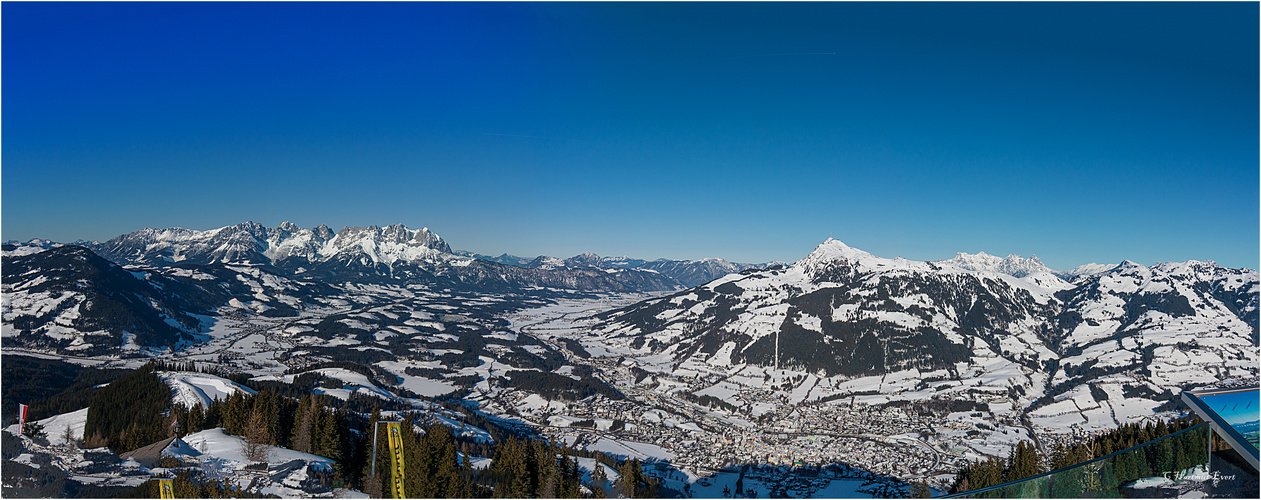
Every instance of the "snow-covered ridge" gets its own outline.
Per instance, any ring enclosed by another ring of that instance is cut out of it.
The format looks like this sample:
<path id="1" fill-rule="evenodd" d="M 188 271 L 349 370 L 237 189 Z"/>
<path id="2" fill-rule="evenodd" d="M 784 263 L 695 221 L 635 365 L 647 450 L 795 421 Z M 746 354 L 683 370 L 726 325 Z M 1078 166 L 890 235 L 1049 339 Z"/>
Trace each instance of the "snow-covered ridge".
<path id="1" fill-rule="evenodd" d="M 1210 386 L 1232 380 L 1256 380 L 1258 354 L 1255 346 L 1261 285 L 1257 270 L 1224 268 L 1211 261 L 1168 262 L 1145 266 L 1127 260 L 1117 265 L 1083 267 L 1071 284 L 1033 258 L 959 254 L 953 259 L 931 262 L 879 257 L 830 238 L 793 266 L 731 275 L 692 289 L 594 316 L 582 342 L 589 352 L 627 357 L 643 370 L 686 378 L 713 372 L 725 381 L 695 393 L 730 398 L 728 383 L 757 388 L 780 387 L 787 398 L 801 401 L 875 391 L 854 400 L 879 405 L 894 399 L 970 399 L 986 403 L 995 414 L 1029 415 L 1035 427 L 1057 433 L 1073 429 L 1105 429 L 1153 415 L 1182 388 Z"/>
<path id="2" fill-rule="evenodd" d="M 204 231 L 179 228 L 157 229 L 150 228 L 119 236 L 106 242 L 90 245 L 94 250 L 112 260 L 126 263 L 168 265 L 184 262 L 207 263 L 249 262 L 275 264 L 292 258 L 300 262 L 314 263 L 340 258 L 366 256 L 371 262 L 391 265 L 399 261 L 445 261 L 453 257 L 450 246 L 439 236 L 424 228 L 412 230 L 401 224 L 386 226 L 346 227 L 334 234 L 325 224 L 305 230 L 287 221 L 274 228 L 267 228 L 253 221 Z"/>
<path id="3" fill-rule="evenodd" d="M 1116 267 L 1118 264 L 1105 264 L 1090 263 L 1078 266 L 1068 271 L 1067 274 L 1076 277 L 1091 276 L 1104 273 Z"/>
<path id="4" fill-rule="evenodd" d="M 650 261 L 626 256 L 603 257 L 591 252 L 587 252 L 565 259 L 549 256 L 539 256 L 533 259 L 526 259 L 505 254 L 487 259 L 522 267 L 549 270 L 591 268 L 602 269 L 608 272 L 627 270 L 635 270 L 661 274 L 676 280 L 685 287 L 701 285 L 731 273 L 739 272 L 751 268 L 763 268 L 767 265 L 733 263 L 721 258 L 704 258 L 696 260 L 681 260 L 659 259 Z"/>
<path id="5" fill-rule="evenodd" d="M 41 252 L 48 249 L 62 246 L 64 244 L 40 239 L 33 239 L 23 243 L 14 241 L 7 243 L 15 247 L 11 250 L 2 250 L 3 257 L 12 257 L 29 255 Z"/>
<path id="6" fill-rule="evenodd" d="M 793 265 L 811 275 L 815 275 L 820 270 L 838 263 L 846 263 L 856 269 L 867 272 L 885 270 L 899 269 L 932 270 L 925 262 L 911 261 L 900 257 L 892 259 L 880 257 L 859 249 L 851 247 L 840 241 L 833 238 L 828 238 L 806 257 Z"/>
<path id="7" fill-rule="evenodd" d="M 1046 301 L 1055 292 L 1073 287 L 1070 283 L 1060 278 L 1056 272 L 1047 268 L 1035 257 L 1028 259 L 1013 255 L 1003 259 L 988 255 L 982 252 L 975 255 L 959 253 L 955 258 L 933 262 L 914 261 L 902 258 L 883 258 L 850 246 L 833 238 L 828 238 L 805 258 L 792 265 L 792 269 L 798 270 L 818 282 L 836 278 L 838 270 L 850 277 L 874 273 L 901 272 L 945 274 L 969 274 L 1001 279 L 1013 286 L 1027 290 Z"/>
<path id="8" fill-rule="evenodd" d="M 928 262 L 913 261 L 898 257 L 893 259 L 876 256 L 863 250 L 851 247 L 836 239 L 830 237 L 803 259 L 794 263 L 792 267 L 816 277 L 835 269 L 838 264 L 843 264 L 854 273 L 866 273 L 898 270 L 943 273 L 959 273 L 998 276 L 1014 285 L 1035 292 L 1053 292 L 1073 288 L 1082 280 L 1115 273 L 1150 273 L 1154 271 L 1173 277 L 1196 280 L 1211 280 L 1225 273 L 1253 276 L 1257 273 L 1249 269 L 1232 270 L 1220 267 L 1213 261 L 1160 262 L 1149 267 L 1127 260 L 1119 264 L 1086 264 L 1067 271 L 1059 271 L 1048 268 L 1035 256 L 1025 258 L 1014 254 L 1001 258 L 981 252 L 974 254 L 959 252 L 954 258 Z M 1235 281 L 1248 281 L 1245 277 Z"/>
<path id="9" fill-rule="evenodd" d="M 1048 268 L 1034 255 L 1028 259 L 1012 254 L 1005 258 L 989 255 L 984 252 L 980 252 L 976 254 L 970 254 L 959 252 L 954 258 L 938 261 L 939 264 L 947 265 L 947 264 L 971 270 L 996 272 L 1010 275 L 1019 278 L 1038 273 L 1057 273 Z"/>

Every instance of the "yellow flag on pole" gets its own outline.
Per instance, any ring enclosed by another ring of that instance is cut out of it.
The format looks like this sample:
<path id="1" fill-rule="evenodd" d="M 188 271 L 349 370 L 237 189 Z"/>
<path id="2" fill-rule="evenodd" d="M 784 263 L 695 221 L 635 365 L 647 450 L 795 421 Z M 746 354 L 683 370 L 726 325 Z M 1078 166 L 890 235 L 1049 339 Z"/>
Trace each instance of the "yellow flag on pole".
<path id="1" fill-rule="evenodd" d="M 173 488 L 173 481 L 170 479 L 157 479 L 159 490 L 159 499 L 174 499 Z"/>
<path id="2" fill-rule="evenodd" d="M 404 489 L 404 470 L 403 447 L 399 422 L 387 422 L 387 436 L 390 449 L 392 465 L 392 470 L 391 479 L 394 498 L 407 498 Z"/>

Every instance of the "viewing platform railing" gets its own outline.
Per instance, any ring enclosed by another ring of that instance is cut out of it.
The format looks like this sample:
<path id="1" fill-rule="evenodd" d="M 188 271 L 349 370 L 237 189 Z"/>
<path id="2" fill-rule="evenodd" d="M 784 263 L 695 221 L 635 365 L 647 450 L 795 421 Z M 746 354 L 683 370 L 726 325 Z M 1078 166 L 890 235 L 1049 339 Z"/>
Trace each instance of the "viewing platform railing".
<path id="1" fill-rule="evenodd" d="M 1213 473 L 1212 462 L 1210 424 L 1206 422 L 1181 431 L 1095 459 L 1023 479 L 946 496 L 941 498 L 1100 498 L 1190 496 L 1213 497 L 1238 497 L 1220 474 Z"/>

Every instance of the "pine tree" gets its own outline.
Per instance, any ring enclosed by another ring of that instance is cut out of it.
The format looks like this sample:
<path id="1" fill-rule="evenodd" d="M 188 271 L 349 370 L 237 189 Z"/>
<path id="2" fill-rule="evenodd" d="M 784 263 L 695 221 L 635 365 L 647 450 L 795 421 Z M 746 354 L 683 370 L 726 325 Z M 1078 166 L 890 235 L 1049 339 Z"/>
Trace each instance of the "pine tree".
<path id="1" fill-rule="evenodd" d="M 580 498 L 581 473 L 576 460 L 571 457 L 573 452 L 567 445 L 562 451 L 561 461 L 560 459 L 561 489 L 560 496 L 567 498 Z"/>
<path id="2" fill-rule="evenodd" d="M 430 460 L 432 473 L 436 486 L 435 496 L 443 498 L 458 498 L 467 496 L 467 490 L 466 481 L 462 478 L 454 437 L 450 428 L 441 424 L 434 424 L 427 430 L 426 435 L 431 456 Z"/>
<path id="3" fill-rule="evenodd" d="M 313 443 L 315 454 L 336 460 L 341 460 L 341 445 L 340 418 L 336 412 L 324 409 L 322 405 L 317 405 L 316 416 L 316 426 L 313 432 Z"/>
<path id="4" fill-rule="evenodd" d="M 1151 461 L 1152 471 L 1157 474 L 1167 476 L 1169 472 L 1174 471 L 1174 453 L 1169 439 L 1167 439 L 1149 447 L 1150 451 L 1149 458 Z M 1163 426 L 1158 426 L 1159 431 Z"/>
<path id="5" fill-rule="evenodd" d="M 200 404 L 196 404 L 191 407 L 187 413 L 187 418 L 183 428 L 186 434 L 199 432 L 204 429 L 205 412 Z"/>
<path id="6" fill-rule="evenodd" d="M 618 490 L 623 497 L 631 498 L 635 498 L 635 475 L 629 460 L 622 463 L 618 468 L 619 477 L 616 482 Z"/>
<path id="7" fill-rule="evenodd" d="M 433 475 L 432 452 L 430 448 L 429 436 L 419 436 L 415 431 L 412 421 L 406 420 L 399 424 L 401 435 L 401 444 L 405 470 L 403 481 L 406 494 L 410 497 L 425 498 L 436 498 L 440 495 L 435 494 L 435 479 Z M 392 460 L 386 460 L 390 465 L 388 485 L 394 481 Z M 386 456 L 390 455 L 393 451 L 387 451 Z"/>
<path id="8" fill-rule="evenodd" d="M 494 493 L 496 498 L 524 498 L 528 496 L 530 483 L 525 452 L 525 447 L 514 437 L 510 436 L 502 441 L 496 449 L 489 470 L 494 474 L 497 481 Z"/>
<path id="9" fill-rule="evenodd" d="M 591 474 L 591 488 L 597 498 L 603 498 L 605 495 L 604 487 L 608 480 L 607 474 L 605 471 L 605 467 L 600 458 L 603 458 L 601 453 L 597 453 L 594 469 Z"/>
<path id="10" fill-rule="evenodd" d="M 655 481 L 643 473 L 641 463 L 637 460 L 633 459 L 623 463 L 618 469 L 620 476 L 617 482 L 619 490 L 624 496 L 632 498 L 652 498 L 656 494 Z"/>
<path id="11" fill-rule="evenodd" d="M 1012 451 L 1009 457 L 1009 465 L 1005 475 L 1005 481 L 1013 481 L 1033 476 L 1041 473 L 1040 457 L 1032 443 L 1021 441 L 1017 445 Z"/>
<path id="12" fill-rule="evenodd" d="M 967 478 L 969 483 L 970 489 L 979 489 L 1003 483 L 1004 466 L 1003 461 L 997 458 L 989 458 L 991 459 L 975 463 L 969 468 Z"/>
<path id="13" fill-rule="evenodd" d="M 535 470 L 533 474 L 532 486 L 534 487 L 534 493 L 536 497 L 545 498 L 555 498 L 555 492 L 556 484 L 552 485 L 552 492 L 548 495 L 543 493 L 544 484 L 549 477 L 555 481 L 555 477 L 557 473 L 557 465 L 555 457 L 556 453 L 544 440 L 532 440 L 531 447 Z"/>
<path id="14" fill-rule="evenodd" d="M 1176 475 L 1171 478 L 1176 481 L 1181 480 L 1182 472 L 1193 465 L 1189 460 L 1188 457 L 1180 443 L 1174 443 L 1172 447 L 1173 449 L 1173 471 Z"/>
<path id="15" fill-rule="evenodd" d="M 294 450 L 306 453 L 313 453 L 312 438 L 312 432 L 314 419 L 315 407 L 314 400 L 308 395 L 304 395 L 298 406 L 297 414 L 295 418 L 296 423 L 291 441 Z"/>

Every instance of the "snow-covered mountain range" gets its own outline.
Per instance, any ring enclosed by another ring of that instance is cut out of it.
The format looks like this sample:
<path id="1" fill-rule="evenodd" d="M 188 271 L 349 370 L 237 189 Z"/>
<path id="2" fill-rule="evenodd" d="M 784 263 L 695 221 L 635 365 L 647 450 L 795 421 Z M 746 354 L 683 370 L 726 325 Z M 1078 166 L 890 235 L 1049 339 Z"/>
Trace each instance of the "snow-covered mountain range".
<path id="1" fill-rule="evenodd" d="M 940 381 L 965 379 L 968 373 L 1007 373 L 999 387 L 969 388 L 944 383 L 940 389 L 949 393 L 982 391 L 1021 407 L 1051 405 L 1076 391 L 1094 387 L 1096 397 L 1087 406 L 1107 398 L 1147 398 L 1158 406 L 1189 384 L 1205 384 L 1233 378 L 1257 378 L 1258 274 L 1254 270 L 1222 268 L 1211 262 L 1162 263 L 1149 267 L 1130 262 L 1079 272 L 1070 283 L 1035 259 L 959 254 L 953 259 L 931 262 L 881 258 L 829 238 L 808 256 L 786 268 L 743 271 L 689 290 L 600 314 L 593 339 L 653 361 L 649 370 L 685 366 L 709 366 L 724 373 L 777 368 L 834 381 L 902 373 L 911 378 Z M 815 398 L 844 393 L 840 388 L 830 393 L 820 385 Z"/>
<path id="2" fill-rule="evenodd" d="M 885 433 L 917 437 L 912 452 L 894 445 L 880 449 L 928 469 L 940 466 L 938 450 L 966 448 L 965 456 L 1005 456 L 1020 439 L 1052 439 L 1144 421 L 1175 407 L 1178 391 L 1199 387 L 1255 384 L 1258 376 L 1258 272 L 1207 262 L 1089 265 L 1065 273 L 1049 269 L 1035 257 L 970 255 L 930 262 L 882 258 L 830 238 L 794 264 L 753 266 L 714 259 L 695 261 L 644 260 L 583 254 L 569 259 L 540 258 L 503 263 L 456 252 L 438 235 L 401 226 L 302 229 L 287 223 L 273 229 L 248 223 L 211 231 L 143 230 L 100 243 L 62 245 L 45 241 L 3 246 L 2 338 L 8 352 L 96 363 L 137 364 L 152 356 L 191 361 L 286 384 L 309 372 L 333 380 L 306 388 L 350 403 L 413 406 L 427 398 L 451 396 L 475 401 L 480 410 L 526 426 L 581 421 L 593 400 L 647 409 L 692 441 L 691 458 L 710 456 L 719 436 L 703 422 L 720 421 L 757 432 Z M 192 374 L 171 385 L 186 399 L 220 390 L 218 383 L 195 385 Z M 900 415 L 899 425 L 885 426 L 887 415 Z M 662 404 L 679 412 L 665 417 Z"/>
<path id="3" fill-rule="evenodd" d="M 298 266 L 330 261 L 351 261 L 362 259 L 387 265 L 402 262 L 441 260 L 448 256 L 453 257 L 449 244 L 426 228 L 411 230 L 400 224 L 386 226 L 346 227 L 334 234 L 325 224 L 308 230 L 283 221 L 277 228 L 267 228 L 255 222 L 245 223 L 204 231 L 179 228 L 159 229 L 148 228 L 119 236 L 105 242 L 86 245 L 103 257 L 122 264 L 164 266 L 182 263 L 200 264 L 217 263 L 265 263 L 281 266 Z"/>
<path id="4" fill-rule="evenodd" d="M 588 252 L 566 259 L 544 256 L 540 256 L 526 263 L 523 267 L 548 269 L 571 268 L 625 269 L 646 270 L 660 273 L 676 280 L 682 285 L 688 287 L 697 286 L 726 275 L 752 268 L 763 268 L 767 265 L 737 263 L 733 263 L 720 258 L 709 258 L 697 260 L 681 260 L 659 259 L 651 261 L 626 257 L 604 257 Z"/>
<path id="5" fill-rule="evenodd" d="M 385 226 L 346 227 L 335 233 L 324 224 L 307 230 L 286 221 L 271 229 L 253 221 L 201 232 L 182 228 L 146 229 L 119 236 L 108 241 L 83 243 L 104 258 L 121 264 L 154 267 L 194 264 L 231 263 L 267 264 L 287 271 L 335 280 L 398 279 L 413 281 L 443 277 L 473 286 L 546 286 L 597 290 L 652 291 L 693 286 L 757 265 L 731 263 L 721 259 L 647 261 L 625 257 L 604 258 L 588 253 L 565 259 L 541 256 L 531 260 L 506 254 L 494 257 L 453 250 L 444 239 L 425 228 L 412 230 L 400 224 Z"/>
<path id="6" fill-rule="evenodd" d="M 569 268 L 626 269 L 647 270 L 657 272 L 676 280 L 681 286 L 691 287 L 700 285 L 731 273 L 753 268 L 762 268 L 779 263 L 757 264 L 735 263 L 719 258 L 707 258 L 696 260 L 683 260 L 661 259 L 651 260 L 637 259 L 626 256 L 612 257 L 603 257 L 589 252 L 565 259 L 548 256 L 529 258 L 505 254 L 490 256 L 465 252 L 455 253 L 519 267 L 552 269 Z"/>
<path id="7" fill-rule="evenodd" d="M 1211 262 L 1087 265 L 1065 273 L 1049 269 L 1035 257 L 957 254 L 954 258 L 929 262 L 882 258 L 830 239 L 793 265 L 754 266 L 713 259 L 694 261 L 644 260 L 583 254 L 566 260 L 544 257 L 507 264 L 452 251 L 447 241 L 425 229 L 411 230 L 401 225 L 302 229 L 286 222 L 275 228 L 246 223 L 213 230 L 147 229 L 85 246 L 48 243 L 5 247 L 3 329 L 6 345 L 70 354 L 177 349 L 202 341 L 212 318 L 234 315 L 280 318 L 324 342 L 373 342 L 367 319 L 345 319 L 338 313 L 365 295 L 381 295 L 382 304 L 403 299 L 470 310 L 493 326 L 496 315 L 563 293 L 672 291 L 689 282 L 699 286 L 601 314 L 586 339 L 660 361 L 655 369 L 701 364 L 726 371 L 747 367 L 774 368 L 838 380 L 902 373 L 935 373 L 933 380 L 963 380 L 967 373 L 1004 373 L 1003 386 L 966 389 L 1012 400 L 1015 407 L 1049 407 L 1090 387 L 1086 408 L 1107 398 L 1168 401 L 1174 387 L 1257 376 L 1258 272 L 1223 268 Z M 390 339 L 390 348 L 411 349 L 411 339 Z M 336 347 L 312 347 L 332 357 Z"/>
<path id="8" fill-rule="evenodd" d="M 989 255 L 984 252 L 970 254 L 959 252 L 954 258 L 937 261 L 937 263 L 974 271 L 985 271 L 1009 275 L 1019 278 L 1040 274 L 1049 274 L 1067 281 L 1073 281 L 1078 278 L 1105 272 L 1116 266 L 1108 264 L 1097 264 L 1093 263 L 1082 265 L 1068 271 L 1058 271 L 1047 268 L 1035 255 L 1027 259 L 1017 255 L 1010 255 L 1005 258 Z"/>

